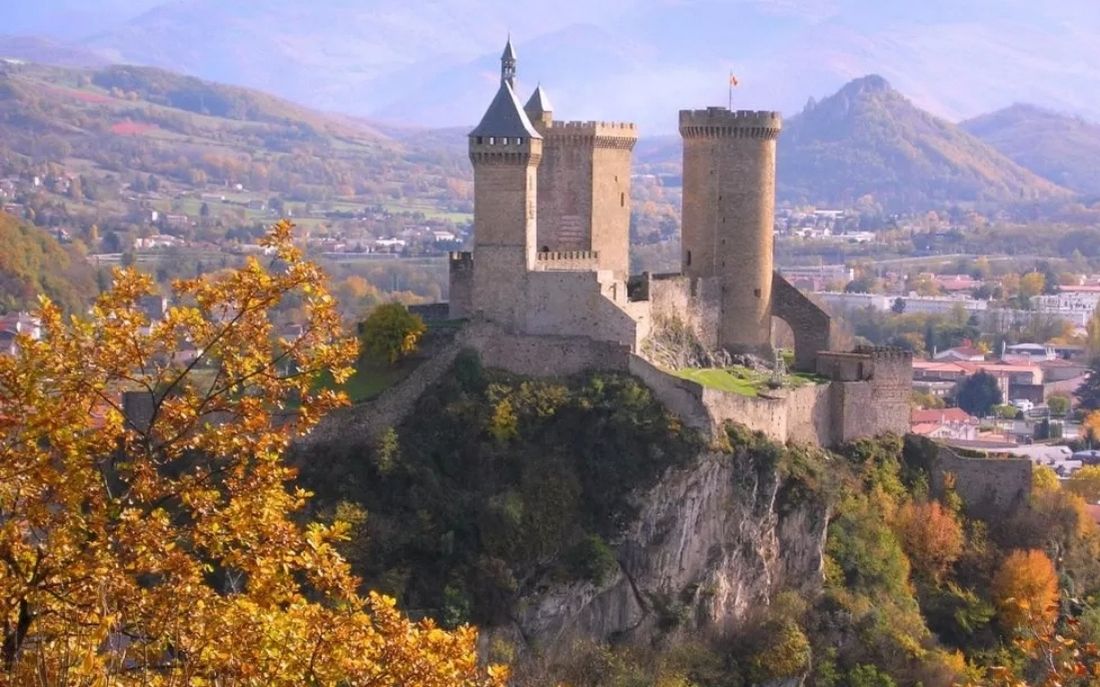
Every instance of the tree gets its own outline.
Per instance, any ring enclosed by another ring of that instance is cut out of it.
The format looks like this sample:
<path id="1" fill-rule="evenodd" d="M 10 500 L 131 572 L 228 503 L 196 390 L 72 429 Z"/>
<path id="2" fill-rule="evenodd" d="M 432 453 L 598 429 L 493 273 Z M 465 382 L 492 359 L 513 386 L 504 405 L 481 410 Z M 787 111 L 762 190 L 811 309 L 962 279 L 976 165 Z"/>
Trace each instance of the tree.
<path id="1" fill-rule="evenodd" d="M 994 406 L 1000 404 L 1003 400 L 1001 391 L 995 378 L 983 370 L 961 381 L 957 389 L 956 398 L 958 406 L 975 416 L 982 417 L 988 416 Z"/>
<path id="2" fill-rule="evenodd" d="M 1081 407 L 1090 410 L 1096 410 L 1100 409 L 1100 357 L 1096 357 L 1090 362 L 1089 369 L 1085 380 L 1077 389 L 1075 393 Z"/>
<path id="3" fill-rule="evenodd" d="M 1086 502 L 1095 504 L 1100 501 L 1100 466 L 1084 466 L 1072 474 L 1066 483 L 1066 489 L 1082 497 Z"/>
<path id="4" fill-rule="evenodd" d="M 908 503 L 899 510 L 895 526 L 899 539 L 915 570 L 934 582 L 938 582 L 959 557 L 963 549 L 964 537 L 961 525 L 953 513 L 945 509 L 936 501 L 921 503 Z"/>
<path id="5" fill-rule="evenodd" d="M 154 291 L 151 279 L 132 269 L 120 269 L 89 315 L 66 319 L 50 301 L 41 302 L 42 340 L 21 339 L 16 353 L 0 358 L 0 684 L 199 684 L 270 685 L 409 684 L 437 686 L 503 685 L 504 670 L 478 668 L 472 628 L 443 632 L 429 620 L 412 623 L 396 612 L 394 600 L 372 593 L 364 598 L 335 546 L 348 535 L 348 524 L 303 523 L 299 513 L 310 494 L 290 484 L 296 472 L 282 460 L 288 444 L 343 399 L 316 383 L 323 373 L 345 381 L 356 352 L 354 341 L 341 337 L 339 318 L 318 267 L 304 261 L 291 241 L 292 226 L 282 221 L 264 241 L 278 257 L 269 268 L 252 258 L 240 269 L 174 284 L 176 308 L 151 325 L 138 304 Z M 303 335 L 291 341 L 275 338 L 270 313 L 288 298 L 302 299 L 306 316 Z M 180 362 L 180 341 L 201 352 L 190 362 Z"/>
<path id="6" fill-rule="evenodd" d="M 1070 398 L 1064 394 L 1054 394 L 1047 398 L 1047 404 L 1052 414 L 1056 416 L 1063 416 L 1068 412 L 1070 405 Z"/>
<path id="7" fill-rule="evenodd" d="M 1047 555 L 1039 550 L 1017 550 L 1009 554 L 999 567 L 992 580 L 992 595 L 1002 624 L 1009 630 L 1029 629 L 1040 632 L 1050 630 L 1057 616 L 1058 589 L 1057 574 L 1053 564 Z"/>
<path id="8" fill-rule="evenodd" d="M 1033 271 L 1021 276 L 1019 283 L 1019 294 L 1021 297 L 1028 298 L 1041 294 L 1046 286 L 1046 280 L 1045 275 L 1041 272 Z"/>
<path id="9" fill-rule="evenodd" d="M 897 297 L 893 302 L 891 307 L 891 311 L 896 314 L 900 314 L 904 313 L 906 308 L 906 304 L 905 300 L 901 297 Z"/>
<path id="10" fill-rule="evenodd" d="M 1100 309 L 1096 309 L 1086 324 L 1086 341 L 1085 343 L 1088 355 L 1094 358 L 1100 357 Z"/>
<path id="11" fill-rule="evenodd" d="M 1094 444 L 1100 440 L 1100 410 L 1090 412 L 1084 419 L 1082 426 L 1086 438 L 1090 443 L 1090 445 Z"/>
<path id="12" fill-rule="evenodd" d="M 421 318 L 409 312 L 405 305 L 394 302 L 381 305 L 374 309 L 362 325 L 361 341 L 365 353 L 377 359 L 387 361 L 392 365 L 402 358 L 415 352 L 419 341 L 426 328 Z"/>

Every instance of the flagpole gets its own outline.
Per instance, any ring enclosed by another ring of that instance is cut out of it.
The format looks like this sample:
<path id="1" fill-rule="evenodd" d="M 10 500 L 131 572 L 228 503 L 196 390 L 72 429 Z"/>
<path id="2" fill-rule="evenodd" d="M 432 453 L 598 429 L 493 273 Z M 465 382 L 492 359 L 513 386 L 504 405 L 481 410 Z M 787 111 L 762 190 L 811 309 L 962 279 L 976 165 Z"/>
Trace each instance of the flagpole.
<path id="1" fill-rule="evenodd" d="M 733 80 L 733 74 L 732 69 L 729 74 L 728 85 L 728 109 L 732 112 L 732 102 Z"/>

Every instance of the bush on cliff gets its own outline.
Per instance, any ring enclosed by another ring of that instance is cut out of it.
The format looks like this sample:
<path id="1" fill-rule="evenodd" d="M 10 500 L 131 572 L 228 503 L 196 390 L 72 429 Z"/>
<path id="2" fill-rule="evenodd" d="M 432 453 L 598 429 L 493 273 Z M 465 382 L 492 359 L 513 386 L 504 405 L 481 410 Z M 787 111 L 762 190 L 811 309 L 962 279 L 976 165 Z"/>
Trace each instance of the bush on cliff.
<path id="1" fill-rule="evenodd" d="M 608 580 L 618 566 L 609 544 L 634 517 L 637 507 L 630 494 L 653 486 L 667 467 L 684 464 L 702 450 L 701 439 L 667 412 L 639 381 L 620 374 L 591 374 L 562 381 L 530 380 L 482 369 L 474 354 L 462 353 L 448 378 L 425 392 L 407 421 L 375 445 L 354 443 L 314 450 L 301 463 L 301 481 L 329 508 L 343 500 L 356 503 L 369 514 L 350 545 L 364 550 L 357 570 L 366 585 L 387 590 L 409 607 L 440 617 L 445 606 L 450 621 L 498 622 L 508 617 L 515 599 L 539 579 Z"/>

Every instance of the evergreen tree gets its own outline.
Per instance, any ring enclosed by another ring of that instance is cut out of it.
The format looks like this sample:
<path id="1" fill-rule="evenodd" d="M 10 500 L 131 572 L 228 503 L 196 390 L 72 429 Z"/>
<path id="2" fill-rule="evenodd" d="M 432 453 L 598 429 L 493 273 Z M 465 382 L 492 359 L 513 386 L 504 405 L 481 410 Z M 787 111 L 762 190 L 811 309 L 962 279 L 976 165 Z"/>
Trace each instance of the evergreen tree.
<path id="1" fill-rule="evenodd" d="M 1076 391 L 1076 395 L 1081 406 L 1090 410 L 1095 410 L 1100 409 L 1100 357 L 1092 359 L 1085 381 L 1080 385 Z"/>
<path id="2" fill-rule="evenodd" d="M 996 380 L 993 376 L 984 371 L 979 372 L 965 379 L 959 384 L 956 396 L 957 405 L 973 416 L 982 417 L 989 415 L 993 407 L 1002 403 L 1003 397 Z"/>

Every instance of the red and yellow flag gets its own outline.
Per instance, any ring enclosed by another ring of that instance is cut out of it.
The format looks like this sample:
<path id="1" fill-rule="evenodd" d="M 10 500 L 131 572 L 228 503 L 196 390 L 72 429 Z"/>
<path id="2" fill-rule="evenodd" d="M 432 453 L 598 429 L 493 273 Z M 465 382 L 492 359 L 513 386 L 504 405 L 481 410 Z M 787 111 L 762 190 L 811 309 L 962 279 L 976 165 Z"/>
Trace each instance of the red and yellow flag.
<path id="1" fill-rule="evenodd" d="M 739 81 L 735 75 L 731 71 L 729 78 L 729 84 L 731 87 L 739 85 Z"/>

